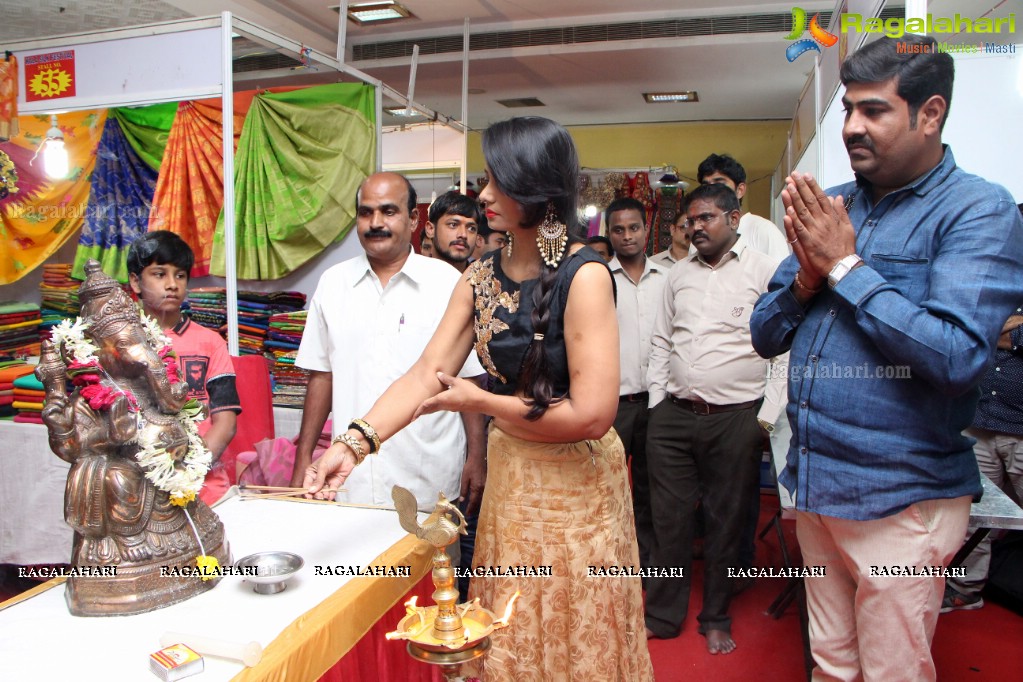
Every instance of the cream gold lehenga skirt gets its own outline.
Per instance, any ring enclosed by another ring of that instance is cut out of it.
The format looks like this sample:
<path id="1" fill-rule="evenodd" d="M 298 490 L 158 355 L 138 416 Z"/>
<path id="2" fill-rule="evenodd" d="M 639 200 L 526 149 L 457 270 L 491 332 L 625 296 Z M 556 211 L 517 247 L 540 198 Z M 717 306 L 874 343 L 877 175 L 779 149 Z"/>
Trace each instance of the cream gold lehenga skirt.
<path id="1" fill-rule="evenodd" d="M 600 440 L 563 444 L 538 443 L 519 439 L 492 426 L 488 443 L 488 478 L 477 529 L 474 568 L 550 567 L 550 577 L 473 577 L 469 594 L 500 616 L 516 590 L 521 592 L 509 627 L 493 633 L 491 650 L 484 658 L 463 667 L 463 676 L 477 675 L 487 682 L 510 681 L 640 682 L 654 679 L 645 636 L 641 583 L 638 577 L 588 577 L 590 569 L 639 565 L 634 522 L 623 446 L 613 428 Z"/>

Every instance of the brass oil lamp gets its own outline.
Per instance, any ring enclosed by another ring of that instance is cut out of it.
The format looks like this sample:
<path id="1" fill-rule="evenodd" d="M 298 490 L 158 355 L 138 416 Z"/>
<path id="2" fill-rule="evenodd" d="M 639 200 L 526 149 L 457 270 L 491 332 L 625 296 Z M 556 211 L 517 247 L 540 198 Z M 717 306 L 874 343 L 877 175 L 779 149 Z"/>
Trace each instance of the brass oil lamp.
<path id="1" fill-rule="evenodd" d="M 465 534 L 465 520 L 459 509 L 441 494 L 434 512 L 422 526 L 417 521 L 417 502 L 410 491 L 395 485 L 392 494 L 402 527 L 434 546 L 432 578 L 435 588 L 432 594 L 435 605 L 417 606 L 415 596 L 405 604 L 406 614 L 399 622 L 396 630 L 385 635 L 390 640 L 408 640 L 407 651 L 416 660 L 440 666 L 446 678 L 451 680 L 456 678 L 462 664 L 483 656 L 491 646 L 490 635 L 496 630 L 508 626 L 518 591 L 509 601 L 501 618 L 480 604 L 478 599 L 457 605 L 458 592 L 455 586 L 455 573 L 445 548 L 456 540 L 459 534 Z"/>

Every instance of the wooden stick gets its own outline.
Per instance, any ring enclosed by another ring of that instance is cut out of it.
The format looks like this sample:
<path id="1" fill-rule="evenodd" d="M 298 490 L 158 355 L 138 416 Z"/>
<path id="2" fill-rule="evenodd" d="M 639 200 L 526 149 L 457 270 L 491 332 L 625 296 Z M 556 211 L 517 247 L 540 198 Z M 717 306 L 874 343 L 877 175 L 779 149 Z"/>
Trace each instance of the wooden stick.
<path id="1" fill-rule="evenodd" d="M 299 493 L 282 493 L 278 492 L 274 493 L 257 493 L 252 493 L 243 494 L 239 497 L 243 499 L 274 499 L 291 497 L 296 495 Z"/>
<path id="2" fill-rule="evenodd" d="M 241 501 L 248 500 L 261 499 L 305 503 L 320 504 L 324 504 L 341 507 L 346 507 L 394 511 L 394 506 L 368 504 L 339 502 L 331 500 L 307 499 L 303 497 L 291 496 L 269 496 L 272 494 L 265 494 L 267 495 L 257 494 L 238 496 Z"/>
<path id="3" fill-rule="evenodd" d="M 307 490 L 303 488 L 290 491 L 270 492 L 265 493 L 253 492 L 243 492 L 240 496 L 247 499 L 256 498 L 281 498 L 296 497 L 305 495 Z M 339 492 L 339 490 L 329 489 L 324 489 L 324 492 L 331 493 Z M 340 489 L 340 492 L 345 492 L 345 489 Z"/>
<path id="4" fill-rule="evenodd" d="M 275 491 L 286 491 L 291 492 L 300 491 L 304 491 L 307 489 L 300 487 L 274 486 L 267 486 L 244 484 L 239 486 L 240 491 L 252 490 Z"/>

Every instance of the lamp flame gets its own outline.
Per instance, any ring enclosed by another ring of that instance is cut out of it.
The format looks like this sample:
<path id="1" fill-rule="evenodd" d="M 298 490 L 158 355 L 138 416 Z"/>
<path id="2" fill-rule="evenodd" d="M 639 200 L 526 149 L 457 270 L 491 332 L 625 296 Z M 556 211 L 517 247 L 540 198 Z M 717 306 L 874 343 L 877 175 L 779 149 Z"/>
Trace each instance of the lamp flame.
<path id="1" fill-rule="evenodd" d="M 504 613 L 501 618 L 500 618 L 494 622 L 494 627 L 502 627 L 508 625 L 513 611 L 514 603 L 520 595 L 520 591 L 517 590 L 508 602 Z"/>

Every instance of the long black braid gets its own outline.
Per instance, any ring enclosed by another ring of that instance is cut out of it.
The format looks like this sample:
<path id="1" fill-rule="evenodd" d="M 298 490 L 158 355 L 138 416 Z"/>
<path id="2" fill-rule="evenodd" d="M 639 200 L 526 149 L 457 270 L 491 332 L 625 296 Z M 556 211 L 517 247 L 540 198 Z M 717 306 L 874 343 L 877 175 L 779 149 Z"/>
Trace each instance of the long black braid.
<path id="1" fill-rule="evenodd" d="M 482 146 L 492 179 L 503 193 L 518 202 L 524 209 L 523 225 L 537 225 L 551 208 L 556 218 L 567 225 L 569 237 L 556 266 L 544 265 L 537 285 L 533 291 L 533 308 L 531 319 L 535 335 L 524 356 L 518 382 L 530 409 L 526 417 L 529 421 L 539 419 L 551 405 L 564 397 L 555 396 L 544 339 L 550 324 L 551 299 L 554 294 L 559 266 L 566 258 L 570 245 L 579 241 L 577 214 L 579 164 L 574 144 L 567 130 L 551 120 L 539 117 L 519 117 L 493 124 L 483 133 Z"/>

